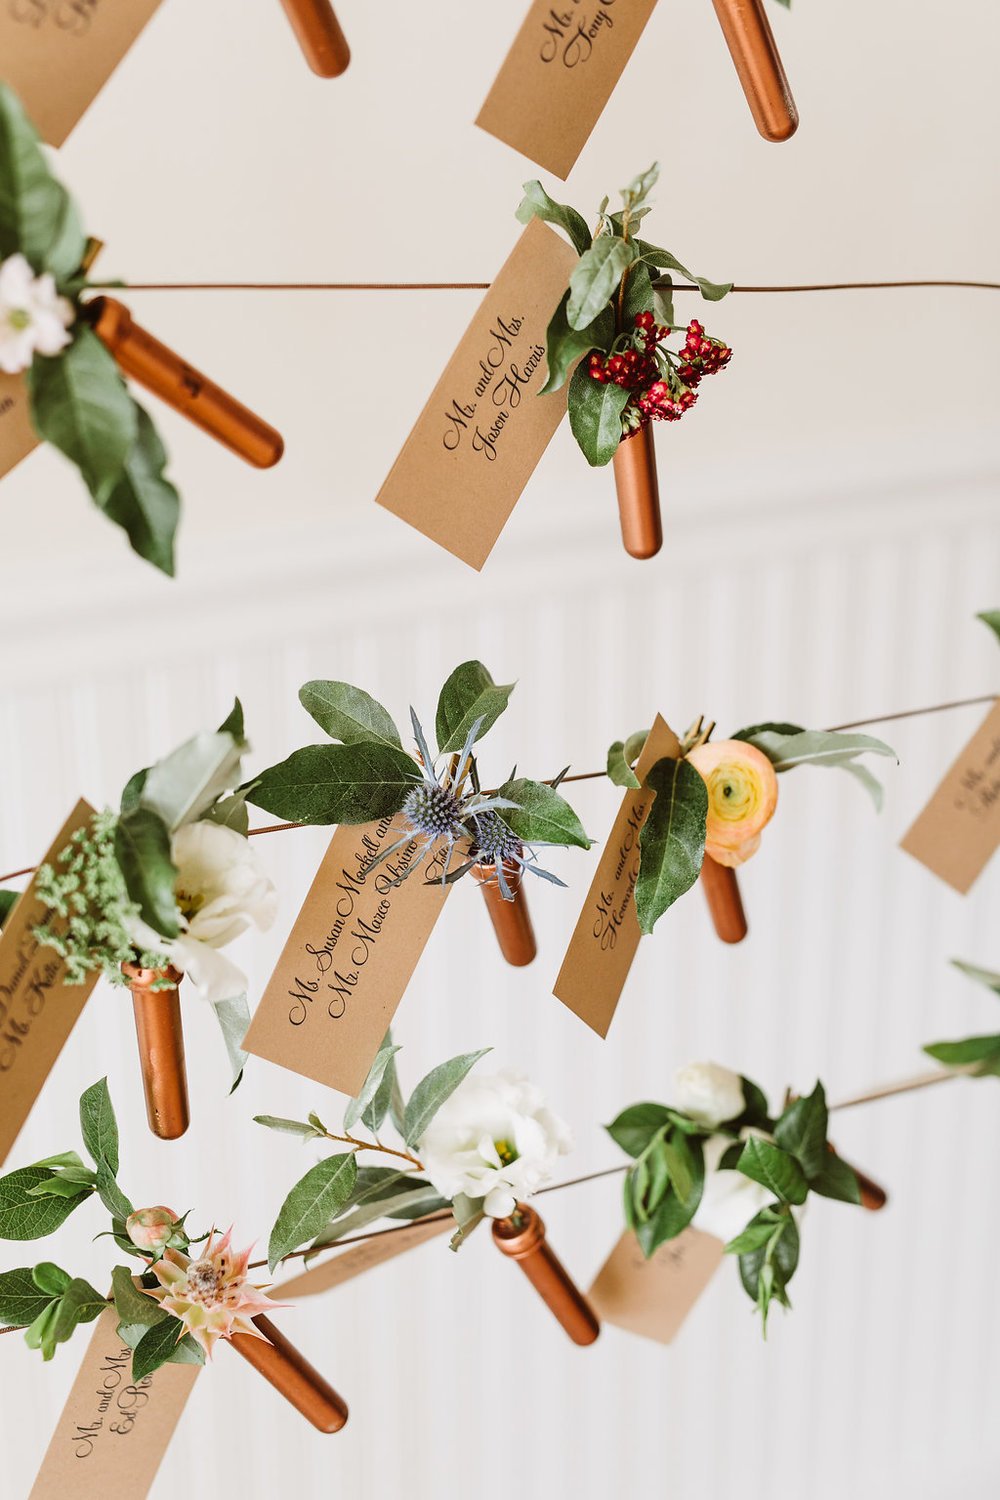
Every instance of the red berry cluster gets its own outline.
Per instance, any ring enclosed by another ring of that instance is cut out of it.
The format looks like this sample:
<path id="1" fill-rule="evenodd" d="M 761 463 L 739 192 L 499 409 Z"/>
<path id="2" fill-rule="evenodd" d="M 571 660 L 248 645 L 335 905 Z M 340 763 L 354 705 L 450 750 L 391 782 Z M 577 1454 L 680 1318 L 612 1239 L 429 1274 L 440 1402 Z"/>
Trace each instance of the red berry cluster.
<path id="1" fill-rule="evenodd" d="M 686 341 L 680 353 L 681 364 L 678 369 L 679 378 L 689 387 L 696 387 L 704 376 L 716 373 L 728 364 L 733 352 L 723 341 L 706 336 L 704 328 L 696 319 L 688 325 Z"/>
<path id="2" fill-rule="evenodd" d="M 595 350 L 590 355 L 587 368 L 589 377 L 600 383 L 614 383 L 633 393 L 621 419 L 625 433 L 636 430 L 650 420 L 678 420 L 697 400 L 696 389 L 705 375 L 714 374 L 729 363 L 732 351 L 722 341 L 706 336 L 703 326 L 695 319 L 688 325 L 686 341 L 678 356 L 660 348 L 672 330 L 657 323 L 651 311 L 636 315 L 629 345 L 618 352 L 607 355 Z"/>

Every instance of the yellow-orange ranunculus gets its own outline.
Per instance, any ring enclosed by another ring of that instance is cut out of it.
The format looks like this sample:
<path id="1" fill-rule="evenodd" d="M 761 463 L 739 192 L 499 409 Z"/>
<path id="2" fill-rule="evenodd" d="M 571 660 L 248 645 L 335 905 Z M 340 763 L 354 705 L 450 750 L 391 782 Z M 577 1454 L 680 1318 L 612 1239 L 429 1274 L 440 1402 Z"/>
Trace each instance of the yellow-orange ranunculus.
<path id="1" fill-rule="evenodd" d="M 774 815 L 778 793 L 777 775 L 770 760 L 752 744 L 736 740 L 705 743 L 690 752 L 687 758 L 706 782 L 708 794 L 708 808 L 705 852 L 719 864 L 734 867 L 746 861 L 759 848 L 761 831 Z"/>

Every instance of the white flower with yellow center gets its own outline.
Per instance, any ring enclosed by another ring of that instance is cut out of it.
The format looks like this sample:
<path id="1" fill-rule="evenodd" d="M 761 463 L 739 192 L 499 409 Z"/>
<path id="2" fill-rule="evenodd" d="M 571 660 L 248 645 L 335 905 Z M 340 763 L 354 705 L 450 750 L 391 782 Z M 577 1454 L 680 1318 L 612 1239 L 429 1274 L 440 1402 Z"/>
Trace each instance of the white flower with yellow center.
<path id="1" fill-rule="evenodd" d="M 49 272 L 36 277 L 26 258 L 19 252 L 0 262 L 0 371 L 11 375 L 26 370 L 32 363 L 35 353 L 52 356 L 59 353 L 70 341 L 68 330 L 75 317 L 73 303 L 58 293 L 53 276 Z"/>

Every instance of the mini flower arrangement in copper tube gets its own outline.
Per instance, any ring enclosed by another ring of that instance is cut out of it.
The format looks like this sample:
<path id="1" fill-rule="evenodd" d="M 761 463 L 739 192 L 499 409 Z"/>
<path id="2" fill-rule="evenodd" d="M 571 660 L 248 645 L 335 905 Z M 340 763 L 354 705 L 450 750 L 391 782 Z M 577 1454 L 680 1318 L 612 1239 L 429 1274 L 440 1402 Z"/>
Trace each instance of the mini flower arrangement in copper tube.
<path id="1" fill-rule="evenodd" d="M 185 974 L 195 994 L 210 1005 L 222 1030 L 236 1087 L 246 1058 L 240 1047 L 249 1022 L 246 976 L 221 950 L 250 927 L 267 928 L 275 915 L 276 889 L 258 865 L 247 835 L 247 810 L 242 796 L 228 791 L 239 781 L 241 757 L 246 745 L 239 701 L 219 731 L 198 735 L 152 767 L 133 776 L 125 788 L 119 813 L 101 812 L 72 839 L 53 864 L 39 869 L 36 884 L 51 919 L 34 930 L 35 938 L 64 957 L 68 984 L 95 970 L 131 991 L 149 1128 L 162 1139 L 176 1139 L 188 1129 L 189 1113 L 179 986 Z"/>
<path id="2" fill-rule="evenodd" d="M 308 64 L 314 73 L 325 78 L 337 77 L 346 70 L 350 62 L 350 50 L 330 0 L 280 0 Z"/>
<path id="3" fill-rule="evenodd" d="M 84 234 L 76 206 L 50 169 L 36 133 L 11 90 L 0 83 L 0 372 L 25 376 L 31 424 L 38 438 L 60 450 L 78 469 L 97 507 L 126 533 L 134 551 L 170 575 L 174 568 L 174 540 L 180 509 L 179 494 L 165 474 L 167 455 L 152 420 L 133 398 L 122 374 L 132 377 L 232 451 L 260 468 L 275 464 L 284 450 L 281 434 L 136 324 L 125 306 L 112 297 L 91 295 L 99 284 L 89 280 L 89 271 L 101 245 Z"/>
<path id="4" fill-rule="evenodd" d="M 0 1178 L 0 1198 L 5 1208 L 0 1239 L 24 1241 L 47 1237 L 88 1200 L 98 1197 L 111 1218 L 107 1234 L 122 1252 L 139 1260 L 139 1269 L 117 1264 L 111 1272 L 112 1293 L 109 1297 L 50 1262 L 0 1273 L 0 1323 L 26 1328 L 25 1341 L 48 1361 L 80 1325 L 113 1308 L 118 1317 L 117 1334 L 132 1351 L 132 1380 L 138 1384 L 166 1363 L 204 1364 L 221 1342 L 240 1354 L 319 1430 L 333 1433 L 345 1425 L 348 1409 L 338 1394 L 272 1323 L 269 1314 L 281 1307 L 250 1279 L 250 1251 L 233 1250 L 230 1231 L 191 1236 L 184 1217 L 161 1205 L 136 1210 L 119 1185 L 119 1132 L 106 1081 L 101 1079 L 80 1097 L 80 1116 L 84 1144 L 95 1165 L 89 1168 L 75 1151 L 64 1152 Z"/>
<path id="5" fill-rule="evenodd" d="M 552 201 L 537 181 L 527 183 L 516 217 L 525 224 L 536 216 L 564 230 L 580 257 L 547 330 L 547 381 L 541 394 L 560 389 L 570 375 L 567 398 L 571 430 L 591 466 L 614 463 L 623 545 L 630 555 L 642 560 L 656 555 L 663 542 L 652 423 L 678 420 L 697 402 L 701 380 L 726 368 L 732 351 L 694 318 L 687 325 L 681 347 L 672 350 L 666 343 L 675 330 L 671 270 L 697 285 L 704 299 L 718 302 L 732 287 L 693 276 L 673 255 L 637 235 L 649 211 L 648 196 L 660 175 L 656 163 L 622 191 L 623 209 L 609 214 L 607 197 L 602 201 L 594 234 L 578 211 Z"/>
<path id="6" fill-rule="evenodd" d="M 398 817 L 398 837 L 370 868 L 413 844 L 416 855 L 393 883 L 397 884 L 422 866 L 429 880 L 450 884 L 471 873 L 482 892 L 502 953 L 513 966 L 529 964 L 537 952 L 522 880 L 527 873 L 560 885 L 564 883 L 537 863 L 536 849 L 548 846 L 591 847 L 577 815 L 557 790 L 561 777 L 545 784 L 512 774 L 497 790 L 483 790 L 475 746 L 506 709 L 514 684 L 498 685 L 481 662 L 469 661 L 454 669 L 440 692 L 436 717 L 437 757 L 433 753 L 419 720 L 411 708 L 414 750 L 406 751 L 396 725 L 384 707 L 363 690 L 342 682 L 312 681 L 300 688 L 300 702 L 326 733 L 342 743 L 308 746 L 260 774 L 245 787 L 246 800 L 281 818 L 304 824 L 361 824 Z"/>
<path id="7" fill-rule="evenodd" d="M 876 1210 L 887 1202 L 886 1191 L 843 1161 L 828 1142 L 828 1109 L 823 1085 L 818 1082 L 810 1096 L 789 1098 L 780 1113 L 773 1115 L 763 1091 L 747 1078 L 715 1063 L 692 1063 L 675 1074 L 669 1106 L 646 1102 L 626 1108 L 606 1129 L 633 1161 L 626 1175 L 623 1197 L 625 1220 L 647 1259 L 690 1225 L 722 1240 L 726 1252 L 737 1257 L 742 1285 L 759 1310 L 765 1335 L 771 1302 L 790 1308 L 786 1289 L 799 1261 L 801 1213 L 810 1193 Z"/>
<path id="8" fill-rule="evenodd" d="M 698 718 L 681 741 L 681 757 L 657 760 L 641 784 L 633 767 L 647 738 L 644 730 L 610 745 L 606 772 L 614 784 L 637 789 L 642 783 L 656 793 L 639 837 L 640 865 L 634 896 L 640 930 L 651 933 L 658 918 L 700 878 L 716 933 L 726 943 L 740 943 L 748 929 L 736 871 L 760 849 L 762 832 L 774 815 L 778 801 L 778 775 L 801 765 L 838 767 L 849 772 L 869 791 L 878 811 L 882 804 L 882 786 L 858 758 L 867 753 L 895 758 L 892 749 L 882 741 L 864 734 L 808 730 L 789 723 L 762 723 L 739 731 L 729 740 L 711 741 L 715 725 Z"/>
<path id="9" fill-rule="evenodd" d="M 451 1210 L 457 1223 L 450 1247 L 457 1250 L 479 1224 L 491 1219 L 494 1241 L 502 1253 L 515 1260 L 569 1337 L 580 1346 L 594 1342 L 600 1330 L 595 1314 L 547 1242 L 543 1221 L 526 1200 L 551 1182 L 559 1158 L 572 1148 L 568 1127 L 547 1106 L 538 1087 L 512 1070 L 488 1076 L 471 1072 L 488 1049 L 458 1056 L 431 1070 L 405 1102 L 400 1091 L 395 1060 L 398 1049 L 388 1036 L 359 1095 L 346 1108 L 342 1132 L 332 1133 L 314 1113 L 304 1122 L 268 1116 L 257 1116 L 259 1124 L 318 1142 L 331 1141 L 349 1149 L 323 1158 L 289 1191 L 273 1228 L 269 1250 L 270 1269 L 305 1244 L 307 1257 L 336 1244 L 342 1237 L 382 1218 L 419 1220 Z M 382 1139 L 387 1118 L 400 1136 L 400 1146 L 387 1146 Z M 383 1167 L 357 1166 L 362 1151 L 386 1158 Z M 356 1134 L 359 1121 L 369 1134 L 367 1139 Z"/>
<path id="10" fill-rule="evenodd" d="M 795 134 L 799 121 L 798 114 L 771 29 L 763 0 L 713 0 L 715 10 L 757 129 L 767 141 L 783 142 Z M 787 9 L 791 0 L 779 0 Z"/>

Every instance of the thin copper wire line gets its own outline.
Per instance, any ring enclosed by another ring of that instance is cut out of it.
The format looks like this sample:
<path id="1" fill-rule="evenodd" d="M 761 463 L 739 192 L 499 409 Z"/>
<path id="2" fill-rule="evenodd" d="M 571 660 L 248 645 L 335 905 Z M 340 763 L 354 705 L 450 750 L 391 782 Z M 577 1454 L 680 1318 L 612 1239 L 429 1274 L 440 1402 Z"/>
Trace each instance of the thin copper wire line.
<path id="1" fill-rule="evenodd" d="M 987 694 L 918 709 L 908 710 L 878 716 L 829 727 L 825 732 L 830 733 L 915 717 L 925 716 L 953 709 L 998 701 L 998 694 Z M 284 822 L 250 829 L 247 836 L 256 836 L 317 826 L 292 822 Z M 606 769 L 591 772 L 568 775 L 561 778 L 560 784 L 572 783 L 604 778 L 607 774 Z M 0 886 L 9 880 L 34 873 L 36 867 L 27 867 L 0 876 Z M 554 779 L 544 784 L 552 785 Z"/>
<path id="2" fill-rule="evenodd" d="M 129 292 L 199 291 L 401 291 L 488 290 L 492 282 L 381 282 L 371 283 L 349 282 L 216 282 L 122 283 L 90 283 L 95 290 L 104 287 L 122 287 Z M 985 281 L 942 279 L 824 283 L 787 285 L 733 285 L 731 291 L 737 293 L 808 293 L 833 291 L 932 288 L 956 288 L 1000 290 L 1000 283 Z M 672 283 L 672 290 L 697 292 L 700 288 L 688 283 Z"/>

